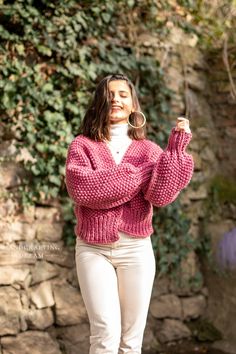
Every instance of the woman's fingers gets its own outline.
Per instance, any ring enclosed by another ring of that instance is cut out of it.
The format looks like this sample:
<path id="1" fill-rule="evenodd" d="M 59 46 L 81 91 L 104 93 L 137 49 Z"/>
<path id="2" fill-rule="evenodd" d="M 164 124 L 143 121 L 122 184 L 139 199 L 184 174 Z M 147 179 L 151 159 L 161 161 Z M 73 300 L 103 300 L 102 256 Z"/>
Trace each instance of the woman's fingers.
<path id="1" fill-rule="evenodd" d="M 176 128 L 174 128 L 178 131 L 185 131 L 187 133 L 191 133 L 190 127 L 189 124 L 189 120 L 186 118 L 182 117 L 178 117 L 177 119 Z"/>

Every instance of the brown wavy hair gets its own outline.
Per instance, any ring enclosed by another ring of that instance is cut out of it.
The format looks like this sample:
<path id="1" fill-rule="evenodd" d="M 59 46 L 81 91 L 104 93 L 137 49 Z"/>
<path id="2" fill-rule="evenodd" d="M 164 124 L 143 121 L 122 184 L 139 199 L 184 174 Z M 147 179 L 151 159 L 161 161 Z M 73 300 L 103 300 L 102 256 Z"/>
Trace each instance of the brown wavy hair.
<path id="1" fill-rule="evenodd" d="M 111 103 L 110 104 L 109 86 L 109 82 L 116 80 L 124 80 L 128 85 L 130 89 L 133 105 L 135 111 L 141 111 L 140 106 L 134 85 L 132 83 L 125 75 L 119 74 L 113 74 L 105 77 L 99 82 L 96 88 L 94 96 L 84 117 L 82 121 L 79 129 L 79 133 L 92 139 L 97 141 L 110 140 L 110 128 L 109 115 Z M 129 125 L 128 134 L 131 139 L 140 140 L 146 138 L 146 127 L 138 128 L 133 128 Z M 136 126 L 141 125 L 143 121 L 143 119 L 140 114 L 134 112 L 132 115 L 132 124 Z M 131 121 L 131 115 L 130 118 Z"/>

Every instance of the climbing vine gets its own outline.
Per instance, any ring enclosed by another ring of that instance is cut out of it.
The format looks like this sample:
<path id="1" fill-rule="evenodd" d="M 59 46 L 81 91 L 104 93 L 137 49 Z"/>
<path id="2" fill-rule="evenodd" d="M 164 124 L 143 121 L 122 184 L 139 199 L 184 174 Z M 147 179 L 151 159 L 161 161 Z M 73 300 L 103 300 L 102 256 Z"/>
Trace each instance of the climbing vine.
<path id="1" fill-rule="evenodd" d="M 94 0 L 88 1 L 58 0 L 53 2 L 46 0 L 2 1 L 0 16 L 0 86 L 1 90 L 0 115 L 7 137 L 15 139 L 18 151 L 18 159 L 27 172 L 22 184 L 15 193 L 15 197 L 20 199 L 24 207 L 30 204 L 50 204 L 53 199 L 58 199 L 63 207 L 63 213 L 66 224 L 64 232 L 66 243 L 74 242 L 73 230 L 74 220 L 71 202 L 67 194 L 65 184 L 65 160 L 69 143 L 77 134 L 80 123 L 97 82 L 104 76 L 110 73 L 125 73 L 134 82 L 144 111 L 149 121 L 149 137 L 164 147 L 171 127 L 166 118 L 170 112 L 169 103 L 171 92 L 165 87 L 161 65 L 139 40 L 139 35 L 145 31 L 159 33 L 160 40 L 168 31 L 167 22 L 171 20 L 169 14 L 172 10 L 172 5 L 165 1 L 158 2 L 153 0 L 103 1 Z M 157 251 L 159 270 L 164 274 L 178 266 L 187 253 L 199 247 L 189 233 L 189 222 L 176 202 L 157 215 L 154 220 L 155 234 L 160 237 L 155 237 L 154 246 Z M 176 2 L 182 11 L 188 2 Z M 175 16 L 176 21 L 181 19 Z"/>

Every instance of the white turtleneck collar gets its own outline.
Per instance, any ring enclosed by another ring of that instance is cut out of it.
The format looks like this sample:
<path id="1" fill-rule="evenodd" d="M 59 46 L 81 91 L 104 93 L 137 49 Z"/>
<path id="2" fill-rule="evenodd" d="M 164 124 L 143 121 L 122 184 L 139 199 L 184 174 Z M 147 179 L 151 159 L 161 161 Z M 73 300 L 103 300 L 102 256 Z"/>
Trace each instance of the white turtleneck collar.
<path id="1" fill-rule="evenodd" d="M 111 140 L 106 142 L 109 148 L 116 163 L 119 164 L 121 161 L 126 151 L 130 144 L 131 144 L 132 140 L 128 135 L 128 123 L 126 124 L 114 124 L 110 126 L 110 134 Z"/>
<path id="2" fill-rule="evenodd" d="M 111 139 L 114 137 L 119 137 L 123 136 L 121 137 L 127 136 L 128 130 L 128 123 L 124 124 L 112 124 L 110 127 L 110 133 Z"/>

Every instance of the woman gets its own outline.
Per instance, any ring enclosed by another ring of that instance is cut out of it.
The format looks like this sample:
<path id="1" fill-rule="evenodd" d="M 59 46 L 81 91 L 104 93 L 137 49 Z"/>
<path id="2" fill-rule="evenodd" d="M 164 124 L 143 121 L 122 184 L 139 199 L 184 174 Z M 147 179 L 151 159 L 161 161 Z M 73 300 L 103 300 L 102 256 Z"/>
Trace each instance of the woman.
<path id="1" fill-rule="evenodd" d="M 146 120 L 140 108 L 134 86 L 125 75 L 109 75 L 98 84 L 94 97 L 81 125 L 81 134 L 74 139 L 69 147 L 66 165 L 66 183 L 69 194 L 75 204 L 74 210 L 77 221 L 75 232 L 77 237 L 76 246 L 76 266 L 81 293 L 87 310 L 90 324 L 90 354 L 140 354 L 155 272 L 155 261 L 150 238 L 153 231 L 152 224 L 152 215 L 153 205 L 160 207 L 171 203 L 189 182 L 193 171 L 193 161 L 191 156 L 186 153 L 185 149 L 191 138 L 191 133 L 188 119 L 180 118 L 171 133 L 167 148 L 164 152 L 159 146 L 145 138 L 144 124 Z"/>

